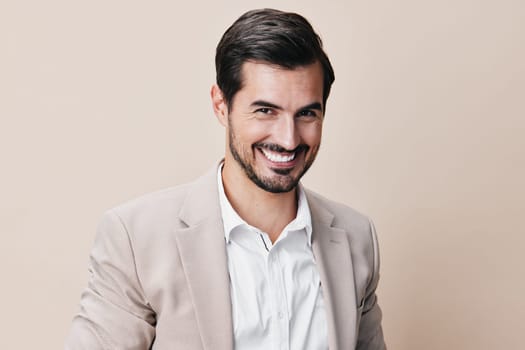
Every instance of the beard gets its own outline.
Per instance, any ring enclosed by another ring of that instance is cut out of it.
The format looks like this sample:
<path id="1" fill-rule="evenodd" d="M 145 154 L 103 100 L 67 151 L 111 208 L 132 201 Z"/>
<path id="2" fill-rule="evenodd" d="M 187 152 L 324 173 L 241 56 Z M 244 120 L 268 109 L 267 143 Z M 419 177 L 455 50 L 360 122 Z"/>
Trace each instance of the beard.
<path id="1" fill-rule="evenodd" d="M 274 151 L 286 151 L 280 146 L 275 144 L 259 143 L 253 144 L 250 150 L 248 150 L 240 144 L 237 140 L 230 123 L 229 128 L 229 148 L 233 157 L 250 180 L 260 188 L 268 192 L 275 193 L 285 193 L 295 189 L 302 177 L 314 162 L 317 152 L 319 147 L 316 147 L 305 161 L 303 167 L 300 172 L 296 175 L 291 174 L 294 168 L 286 169 L 272 169 L 276 176 L 264 176 L 258 173 L 254 167 L 255 161 L 255 154 L 257 147 L 265 147 Z M 304 152 L 305 158 L 310 147 L 301 143 L 295 150 L 297 156 L 300 152 Z"/>

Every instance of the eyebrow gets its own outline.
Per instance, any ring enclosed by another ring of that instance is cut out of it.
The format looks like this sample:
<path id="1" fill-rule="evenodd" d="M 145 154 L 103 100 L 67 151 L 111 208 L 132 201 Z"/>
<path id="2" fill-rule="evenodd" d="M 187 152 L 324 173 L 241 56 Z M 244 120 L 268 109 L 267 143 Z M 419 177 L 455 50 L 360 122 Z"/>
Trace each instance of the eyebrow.
<path id="1" fill-rule="evenodd" d="M 316 102 L 309 104 L 299 109 L 302 110 L 309 110 L 309 109 L 313 110 L 317 110 L 322 111 L 322 107 L 321 103 L 317 102 Z"/>
<path id="2" fill-rule="evenodd" d="M 261 100 L 257 100 L 251 103 L 252 108 L 253 107 L 266 107 L 273 108 L 279 110 L 283 110 L 283 107 L 279 106 L 267 101 Z M 308 109 L 322 111 L 322 106 L 320 102 L 314 102 L 309 104 L 298 109 L 299 110 L 310 110 Z"/>
<path id="3" fill-rule="evenodd" d="M 253 102 L 252 102 L 251 106 L 254 107 L 268 107 L 273 108 L 279 110 L 283 110 L 283 108 L 279 106 L 269 102 L 262 100 L 257 100 Z"/>

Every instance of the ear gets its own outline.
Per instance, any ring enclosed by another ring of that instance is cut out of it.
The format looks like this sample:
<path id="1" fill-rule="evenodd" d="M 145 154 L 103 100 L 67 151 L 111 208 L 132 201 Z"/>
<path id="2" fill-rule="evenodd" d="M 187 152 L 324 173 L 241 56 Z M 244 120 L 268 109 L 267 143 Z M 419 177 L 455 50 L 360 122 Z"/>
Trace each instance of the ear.
<path id="1" fill-rule="evenodd" d="M 222 125 L 226 127 L 228 124 L 228 107 L 221 90 L 215 83 L 211 88 L 211 96 L 212 106 L 215 114 L 217 118 Z"/>

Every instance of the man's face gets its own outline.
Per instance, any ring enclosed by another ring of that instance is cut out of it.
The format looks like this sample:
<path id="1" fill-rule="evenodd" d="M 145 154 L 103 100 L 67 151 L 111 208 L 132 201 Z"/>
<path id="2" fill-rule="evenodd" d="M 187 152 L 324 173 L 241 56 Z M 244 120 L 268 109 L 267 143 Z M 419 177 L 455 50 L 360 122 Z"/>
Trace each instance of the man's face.
<path id="1" fill-rule="evenodd" d="M 242 67 L 242 87 L 236 94 L 227 113 L 228 146 L 226 159 L 233 158 L 237 164 L 236 168 L 262 189 L 274 193 L 287 192 L 294 189 L 303 175 L 313 163 L 319 148 L 321 140 L 323 116 L 323 75 L 321 66 L 317 63 L 292 69 L 287 69 L 263 63 L 245 62 Z"/>

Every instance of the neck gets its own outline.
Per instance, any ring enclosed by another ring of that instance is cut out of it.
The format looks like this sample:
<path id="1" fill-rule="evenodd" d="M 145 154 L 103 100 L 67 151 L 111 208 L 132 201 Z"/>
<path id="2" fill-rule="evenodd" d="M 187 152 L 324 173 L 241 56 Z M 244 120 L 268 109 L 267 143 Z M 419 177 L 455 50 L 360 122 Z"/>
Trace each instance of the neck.
<path id="1" fill-rule="evenodd" d="M 228 164 L 226 160 L 222 172 L 222 177 L 225 193 L 229 201 L 234 209 L 244 221 L 268 234 L 272 242 L 275 242 L 284 228 L 289 223 L 296 217 L 297 211 L 297 188 L 285 193 L 271 193 L 260 188 L 249 179 L 243 172 L 235 171 L 231 168 L 238 164 Z"/>

